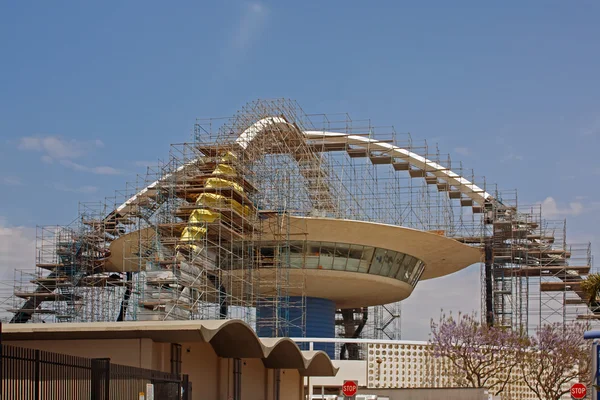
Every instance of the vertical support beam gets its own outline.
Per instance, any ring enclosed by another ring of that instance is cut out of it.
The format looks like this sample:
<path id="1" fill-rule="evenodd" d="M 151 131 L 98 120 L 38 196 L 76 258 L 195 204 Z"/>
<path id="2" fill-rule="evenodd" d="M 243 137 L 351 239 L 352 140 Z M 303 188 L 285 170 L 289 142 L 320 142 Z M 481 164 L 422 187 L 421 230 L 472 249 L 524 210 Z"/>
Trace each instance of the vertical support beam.
<path id="1" fill-rule="evenodd" d="M 0 320 L 0 397 L 2 397 L 3 393 L 3 386 L 4 378 L 3 380 L 4 374 L 4 363 L 3 354 L 2 333 L 2 323 Z"/>
<path id="2" fill-rule="evenodd" d="M 189 380 L 189 375 L 185 374 L 184 374 L 182 378 L 183 393 L 182 394 L 182 400 L 192 400 L 192 392 L 191 394 L 192 389 L 192 385 L 190 381 Z"/>
<path id="3" fill-rule="evenodd" d="M 110 400 L 110 358 L 97 358 L 92 360 L 92 365 L 91 400 Z"/>
<path id="4" fill-rule="evenodd" d="M 274 375 L 274 385 L 273 396 L 273 400 L 280 400 L 280 396 L 281 378 L 281 370 L 279 369 L 275 369 L 274 371 L 273 369 Z"/>
<path id="5" fill-rule="evenodd" d="M 35 353 L 34 375 L 34 399 L 36 400 L 40 400 L 40 371 L 41 369 L 40 350 L 36 348 Z"/>
<path id="6" fill-rule="evenodd" d="M 308 398 L 308 400 L 311 400 L 313 395 L 313 385 L 312 385 L 310 377 L 307 377 Z M 310 341 L 312 342 L 309 342 L 309 350 L 312 351 L 314 350 L 314 342 Z"/>
<path id="7" fill-rule="evenodd" d="M 242 398 L 241 394 L 242 378 L 242 360 L 239 358 L 235 358 L 233 366 L 233 382 L 234 386 L 233 391 L 233 400 L 241 400 Z"/>
<path id="8" fill-rule="evenodd" d="M 486 320 L 487 326 L 493 326 L 495 321 L 494 320 L 493 297 L 493 254 L 492 239 L 486 239 L 484 250 L 485 254 L 485 299 Z"/>

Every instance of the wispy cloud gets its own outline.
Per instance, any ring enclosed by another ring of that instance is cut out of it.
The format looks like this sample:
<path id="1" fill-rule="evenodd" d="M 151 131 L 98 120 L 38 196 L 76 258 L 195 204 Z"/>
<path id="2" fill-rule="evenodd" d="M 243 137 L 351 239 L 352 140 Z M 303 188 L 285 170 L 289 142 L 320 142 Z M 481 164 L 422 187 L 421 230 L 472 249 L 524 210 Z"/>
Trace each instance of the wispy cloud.
<path id="1" fill-rule="evenodd" d="M 12 186 L 21 186 L 23 185 L 22 181 L 18 178 L 13 176 L 6 176 L 1 179 L 2 184 Z"/>
<path id="2" fill-rule="evenodd" d="M 576 216 L 581 214 L 587 210 L 583 203 L 579 200 L 571 202 L 566 206 L 564 207 L 559 206 L 556 201 L 553 197 L 548 197 L 541 202 L 542 210 L 544 217 L 549 218 L 553 218 L 571 216 Z"/>
<path id="3" fill-rule="evenodd" d="M 77 163 L 70 160 L 64 159 L 66 160 L 59 160 L 60 164 L 68 168 L 78 171 L 89 172 L 100 175 L 118 175 L 122 172 L 112 167 L 106 166 L 88 167 Z"/>
<path id="4" fill-rule="evenodd" d="M 510 151 L 502 160 L 503 162 L 512 161 L 521 161 L 523 160 L 523 156 Z"/>
<path id="5" fill-rule="evenodd" d="M 56 190 L 67 192 L 77 193 L 90 194 L 96 193 L 98 190 L 98 188 L 94 186 L 87 185 L 74 188 L 68 186 L 61 183 L 56 183 L 50 186 Z"/>
<path id="6" fill-rule="evenodd" d="M 0 281 L 6 282 L 14 279 L 14 271 L 18 269 L 26 269 L 31 270 L 35 264 L 35 237 L 36 233 L 34 227 L 19 227 L 11 226 L 7 223 L 6 219 L 0 216 Z"/>
<path id="7" fill-rule="evenodd" d="M 470 155 L 470 151 L 468 148 L 464 147 L 457 147 L 453 150 L 458 154 L 461 155 L 466 156 Z"/>
<path id="8" fill-rule="evenodd" d="M 41 161 L 47 164 L 51 164 L 57 161 L 62 165 L 68 168 L 78 171 L 89 172 L 102 175 L 116 175 L 122 172 L 112 167 L 104 166 L 90 167 L 71 161 L 80 158 L 84 156 L 92 150 L 104 147 L 104 143 L 99 139 L 87 141 L 70 140 L 64 139 L 58 136 L 30 136 L 19 139 L 18 149 L 26 151 L 42 152 Z"/>
<path id="9" fill-rule="evenodd" d="M 19 140 L 18 148 L 22 150 L 41 152 L 46 160 L 53 159 L 73 159 L 78 158 L 84 155 L 89 151 L 95 148 L 100 148 L 104 146 L 103 142 L 99 140 L 86 141 L 70 140 L 64 139 L 58 136 L 31 136 L 24 137 Z"/>
<path id="10" fill-rule="evenodd" d="M 135 166 L 140 167 L 145 167 L 158 165 L 158 161 L 135 161 L 134 164 Z"/>
<path id="11" fill-rule="evenodd" d="M 243 51 L 249 48 L 259 36 L 267 20 L 269 11 L 265 5 L 259 2 L 254 2 L 247 4 L 239 22 L 238 29 L 232 39 L 232 45 L 236 48 Z"/>
<path id="12" fill-rule="evenodd" d="M 223 48 L 222 59 L 224 74 L 235 74 L 244 61 L 248 53 L 257 42 L 261 35 L 269 19 L 270 11 L 268 7 L 262 2 L 256 1 L 244 4 L 238 19 L 233 21 L 234 25 L 232 26 L 230 36 L 226 39 L 227 43 Z"/>

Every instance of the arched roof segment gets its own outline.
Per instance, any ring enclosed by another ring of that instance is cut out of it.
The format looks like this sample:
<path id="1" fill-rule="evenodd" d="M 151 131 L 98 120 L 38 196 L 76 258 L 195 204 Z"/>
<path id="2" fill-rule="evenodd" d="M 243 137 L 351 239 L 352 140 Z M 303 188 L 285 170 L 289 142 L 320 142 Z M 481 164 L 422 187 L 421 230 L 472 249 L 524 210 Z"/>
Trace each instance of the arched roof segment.
<path id="1" fill-rule="evenodd" d="M 324 131 L 304 131 L 304 135 L 310 139 L 326 139 L 329 143 L 334 142 L 348 144 L 361 147 L 372 150 L 378 150 L 388 153 L 390 156 L 407 161 L 410 165 L 430 173 L 442 180 L 453 186 L 459 191 L 481 205 L 492 196 L 473 183 L 461 176 L 439 164 L 415 153 L 403 148 L 388 143 L 365 137 Z"/>
<path id="2" fill-rule="evenodd" d="M 4 341 L 52 340 L 114 339 L 116 337 L 123 339 L 149 338 L 156 342 L 176 343 L 197 342 L 208 342 L 220 358 L 261 358 L 266 368 L 297 369 L 303 376 L 335 376 L 337 371 L 328 355 L 322 351 L 313 352 L 302 351 L 290 338 L 259 338 L 249 325 L 239 320 L 198 320 L 196 321 L 144 321 L 46 324 L 37 323 L 27 324 L 9 324 L 2 328 Z"/>
<path id="3" fill-rule="evenodd" d="M 408 150 L 388 143 L 360 136 L 334 132 L 320 131 L 303 131 L 302 135 L 311 140 L 325 140 L 329 143 L 333 142 L 344 143 L 351 145 L 384 152 L 393 157 L 404 160 L 415 167 L 430 173 L 454 187 L 460 192 L 482 206 L 488 201 L 494 200 L 490 194 L 467 179 L 435 162 Z M 156 192 L 156 188 L 160 183 L 185 172 L 187 168 L 195 164 L 200 160 L 195 160 L 181 166 L 171 173 L 167 174 L 140 191 L 118 207 L 105 218 L 108 220 L 116 216 L 123 216 L 136 209 L 136 205 L 143 201 L 145 197 L 153 196 Z M 298 131 L 297 127 L 282 117 L 274 116 L 264 118 L 257 121 L 249 127 L 235 140 L 241 151 L 246 150 L 255 139 L 269 129 L 276 126 Z"/>

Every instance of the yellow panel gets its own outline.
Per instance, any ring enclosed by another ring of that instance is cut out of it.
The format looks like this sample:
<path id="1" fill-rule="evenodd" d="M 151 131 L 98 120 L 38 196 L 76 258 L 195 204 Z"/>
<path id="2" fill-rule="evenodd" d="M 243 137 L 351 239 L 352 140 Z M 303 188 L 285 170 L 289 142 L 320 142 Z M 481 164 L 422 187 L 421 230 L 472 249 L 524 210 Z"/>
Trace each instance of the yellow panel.
<path id="1" fill-rule="evenodd" d="M 213 172 L 214 175 L 231 175 L 235 176 L 236 172 L 235 168 L 229 165 L 223 164 L 219 164 Z"/>
<path id="2" fill-rule="evenodd" d="M 208 188 L 226 188 L 231 187 L 235 190 L 241 193 L 243 193 L 244 192 L 243 187 L 236 183 L 235 182 L 219 178 L 209 178 L 206 182 L 205 187 Z"/>
<path id="3" fill-rule="evenodd" d="M 211 223 L 220 217 L 220 213 L 204 209 L 197 209 L 192 212 L 189 218 L 189 223 L 197 223 L 206 222 Z"/>

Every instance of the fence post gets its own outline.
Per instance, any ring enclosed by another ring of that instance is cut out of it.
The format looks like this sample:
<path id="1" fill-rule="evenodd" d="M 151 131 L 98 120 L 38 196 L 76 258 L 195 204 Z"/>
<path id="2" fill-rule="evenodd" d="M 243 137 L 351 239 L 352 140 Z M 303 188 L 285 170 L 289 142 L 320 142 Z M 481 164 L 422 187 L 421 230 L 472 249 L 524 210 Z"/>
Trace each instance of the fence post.
<path id="1" fill-rule="evenodd" d="M 4 391 L 3 392 L 4 372 L 4 361 L 3 354 L 2 333 L 2 323 L 0 320 L 0 398 L 3 397 Z"/>
<path id="2" fill-rule="evenodd" d="M 183 391 L 182 396 L 182 400 L 192 400 L 192 395 L 191 390 L 192 392 L 192 386 L 190 381 L 189 380 L 189 375 L 185 374 L 183 376 L 182 383 L 182 387 Z"/>
<path id="3" fill-rule="evenodd" d="M 97 358 L 92 360 L 91 366 L 92 364 L 91 400 L 110 400 L 110 358 Z"/>
<path id="4" fill-rule="evenodd" d="M 35 353 L 34 374 L 34 399 L 36 400 L 40 400 L 40 373 L 41 365 L 40 350 L 36 348 Z"/>

